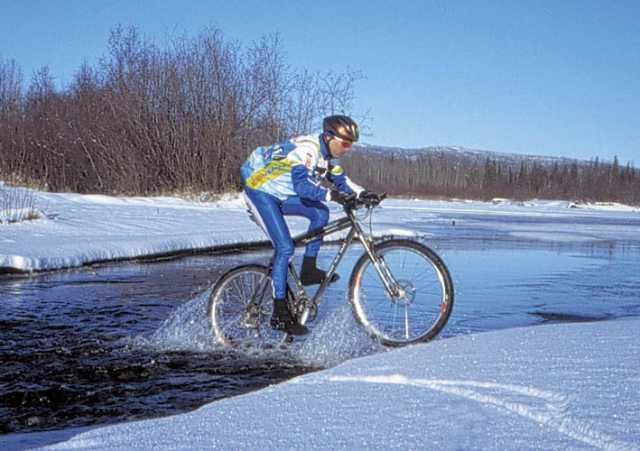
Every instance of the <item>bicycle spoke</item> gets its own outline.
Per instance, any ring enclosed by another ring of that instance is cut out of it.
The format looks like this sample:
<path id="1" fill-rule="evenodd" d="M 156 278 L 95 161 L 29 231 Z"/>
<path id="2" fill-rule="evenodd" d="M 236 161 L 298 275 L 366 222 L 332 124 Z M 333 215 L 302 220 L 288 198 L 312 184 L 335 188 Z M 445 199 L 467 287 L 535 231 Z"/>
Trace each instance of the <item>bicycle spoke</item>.
<path id="1" fill-rule="evenodd" d="M 433 337 L 444 325 L 440 318 L 448 318 L 451 305 L 446 303 L 447 299 L 446 289 L 439 262 L 435 263 L 421 245 L 404 242 L 394 247 L 394 243 L 383 243 L 376 252 L 379 258 L 380 266 L 384 268 L 380 274 L 372 262 L 364 257 L 359 263 L 357 286 L 353 288 L 351 301 L 354 305 L 356 317 L 372 335 L 379 337 L 386 344 L 398 345 Z M 387 284 L 393 285 L 398 291 L 394 297 L 386 289 Z M 387 277 L 391 280 L 383 281 Z"/>
<path id="2" fill-rule="evenodd" d="M 405 339 L 409 339 L 410 338 L 409 331 L 409 324 L 408 307 L 409 306 L 405 305 Z"/>
<path id="3" fill-rule="evenodd" d="M 233 279 L 232 284 L 236 291 L 238 297 L 243 304 L 247 303 L 246 297 L 244 294 L 241 283 L 238 279 Z"/>
<path id="4" fill-rule="evenodd" d="M 225 345 L 236 346 L 263 347 L 274 348 L 280 345 L 285 336 L 283 332 L 272 330 L 269 323 L 272 306 L 271 296 L 265 296 L 270 281 L 266 273 L 266 268 L 257 266 L 241 267 L 226 274 L 216 285 L 210 296 L 209 316 L 213 331 L 218 341 Z"/>

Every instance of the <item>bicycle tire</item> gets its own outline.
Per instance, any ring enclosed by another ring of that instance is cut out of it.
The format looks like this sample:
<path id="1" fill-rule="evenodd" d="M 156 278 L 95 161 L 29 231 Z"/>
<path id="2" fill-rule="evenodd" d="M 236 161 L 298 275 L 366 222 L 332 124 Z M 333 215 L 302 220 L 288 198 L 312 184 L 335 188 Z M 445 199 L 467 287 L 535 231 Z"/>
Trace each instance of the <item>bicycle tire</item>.
<path id="1" fill-rule="evenodd" d="M 273 307 L 271 280 L 268 267 L 261 265 L 251 264 L 237 267 L 230 270 L 219 279 L 214 286 L 209 297 L 207 314 L 214 339 L 220 344 L 226 347 L 262 350 L 280 347 L 288 341 L 288 335 L 284 332 L 272 329 L 270 323 Z M 254 293 L 258 289 L 262 291 L 255 300 L 255 304 L 250 305 Z"/>
<path id="2" fill-rule="evenodd" d="M 440 333 L 445 326 L 452 312 L 454 301 L 454 288 L 450 274 L 443 260 L 430 248 L 413 240 L 396 239 L 373 244 L 374 254 L 381 257 L 393 276 L 403 288 L 404 297 L 395 299 L 389 296 L 378 273 L 372 263 L 367 253 L 363 254 L 356 263 L 350 276 L 349 291 L 349 299 L 355 319 L 372 336 L 386 346 L 397 347 L 431 340 Z M 411 307 L 411 323 L 409 319 L 409 311 Z M 400 323 L 398 313 L 403 314 Z"/>

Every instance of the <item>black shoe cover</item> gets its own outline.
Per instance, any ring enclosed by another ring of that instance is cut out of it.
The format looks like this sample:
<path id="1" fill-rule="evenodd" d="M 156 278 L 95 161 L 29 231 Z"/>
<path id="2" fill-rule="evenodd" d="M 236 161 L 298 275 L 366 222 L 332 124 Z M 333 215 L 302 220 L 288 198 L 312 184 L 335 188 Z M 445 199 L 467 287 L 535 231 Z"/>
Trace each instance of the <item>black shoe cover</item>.
<path id="1" fill-rule="evenodd" d="M 311 285 L 319 284 L 323 282 L 326 276 L 326 272 L 321 270 L 316 267 L 316 257 L 309 257 L 305 256 L 302 265 L 300 278 L 302 285 L 306 286 Z M 330 283 L 338 282 L 339 278 L 339 275 L 334 273 L 332 276 Z"/>
<path id="2" fill-rule="evenodd" d="M 274 308 L 270 323 L 272 329 L 283 331 L 291 335 L 305 335 L 309 333 L 309 329 L 303 325 L 300 325 L 290 313 L 285 300 L 279 299 L 274 299 Z"/>

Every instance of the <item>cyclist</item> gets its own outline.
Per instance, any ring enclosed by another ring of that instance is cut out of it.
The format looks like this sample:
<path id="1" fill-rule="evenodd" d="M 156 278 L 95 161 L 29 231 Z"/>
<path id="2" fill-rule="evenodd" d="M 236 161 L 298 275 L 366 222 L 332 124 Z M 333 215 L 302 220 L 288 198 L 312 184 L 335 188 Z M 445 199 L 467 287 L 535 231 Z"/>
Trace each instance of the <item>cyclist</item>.
<path id="1" fill-rule="evenodd" d="M 356 197 L 376 196 L 349 180 L 336 159 L 346 154 L 359 137 L 359 128 L 354 120 L 345 115 L 332 115 L 323 119 L 323 130 L 321 134 L 300 136 L 266 147 L 258 147 L 250 155 L 241 168 L 245 199 L 253 216 L 272 241 L 275 251 L 272 267 L 273 311 L 271 327 L 295 335 L 305 335 L 309 329 L 299 324 L 289 311 L 285 300 L 286 294 L 288 264 L 294 253 L 294 245 L 284 215 L 302 216 L 310 220 L 309 231 L 320 229 L 328 223 L 330 209 L 322 202 L 331 200 L 344 204 L 352 203 Z M 316 261 L 322 238 L 317 238 L 306 245 L 300 276 L 302 285 L 321 284 L 327 273 L 317 268 Z M 324 178 L 334 186 L 328 189 L 321 185 Z M 335 282 L 338 277 L 336 273 L 330 282 Z"/>

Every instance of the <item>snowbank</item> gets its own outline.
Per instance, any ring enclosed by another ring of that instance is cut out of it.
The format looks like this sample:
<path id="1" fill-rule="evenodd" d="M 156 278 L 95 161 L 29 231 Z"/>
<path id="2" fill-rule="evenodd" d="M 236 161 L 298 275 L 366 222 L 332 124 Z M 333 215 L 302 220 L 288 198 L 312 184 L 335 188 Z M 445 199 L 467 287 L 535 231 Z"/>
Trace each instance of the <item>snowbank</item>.
<path id="1" fill-rule="evenodd" d="M 264 242 L 265 237 L 257 226 L 250 221 L 238 196 L 215 202 L 190 202 L 173 198 L 124 198 L 95 195 L 37 193 L 36 203 L 48 215 L 38 220 L 14 224 L 1 225 L 0 244 L 0 268 L 22 271 L 34 271 L 76 267 L 91 263 L 139 257 L 148 257 L 175 253 L 236 246 Z M 291 223 L 294 231 L 301 232 L 306 227 L 302 221 L 294 219 Z"/>
<path id="2" fill-rule="evenodd" d="M 462 336 L 352 360 L 332 369 L 306 375 L 260 391 L 212 403 L 190 413 L 165 418 L 127 423 L 80 432 L 66 431 L 66 437 L 78 434 L 46 449 L 129 449 L 133 450 L 188 449 L 470 449 L 586 449 L 634 450 L 640 442 L 640 342 L 637 338 L 640 319 L 603 322 L 539 326 Z M 22 444 L 50 444 L 62 438 L 55 433 L 21 436 Z M 0 445 L 7 447 L 15 446 L 17 437 L 11 437 Z"/>
<path id="3" fill-rule="evenodd" d="M 198 202 L 166 197 L 149 198 L 31 192 L 35 206 L 43 213 L 40 219 L 20 223 L 0 224 L 0 272 L 26 272 L 76 267 L 92 263 L 143 257 L 147 258 L 208 250 L 243 247 L 252 244 L 269 244 L 262 231 L 248 218 L 242 198 L 237 194 L 226 195 L 214 202 Z M 406 235 L 416 234 L 399 228 L 406 225 L 412 230 L 413 225 L 457 223 L 448 218 L 457 218 L 458 227 L 469 217 L 468 225 L 476 225 L 481 218 L 503 217 L 542 218 L 571 218 L 617 216 L 631 219 L 632 224 L 612 229 L 609 224 L 590 228 L 590 236 L 574 237 L 575 228 L 572 224 L 563 231 L 549 235 L 543 223 L 532 231 L 530 224 L 520 231 L 517 227 L 509 226 L 515 237 L 557 240 L 589 240 L 596 233 L 599 239 L 637 239 L 638 210 L 610 206 L 606 211 L 590 209 L 571 209 L 568 202 L 552 201 L 536 201 L 521 203 L 500 200 L 495 203 L 463 201 L 431 201 L 388 199 L 375 214 L 374 233 L 378 235 Z M 309 222 L 300 218 L 287 218 L 293 234 L 305 231 Z M 334 207 L 331 214 L 334 218 L 342 213 Z M 440 228 L 437 233 L 440 238 L 449 231 Z M 491 221 L 490 228 L 495 227 L 495 221 Z"/>

